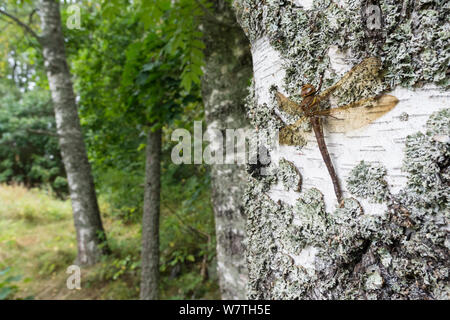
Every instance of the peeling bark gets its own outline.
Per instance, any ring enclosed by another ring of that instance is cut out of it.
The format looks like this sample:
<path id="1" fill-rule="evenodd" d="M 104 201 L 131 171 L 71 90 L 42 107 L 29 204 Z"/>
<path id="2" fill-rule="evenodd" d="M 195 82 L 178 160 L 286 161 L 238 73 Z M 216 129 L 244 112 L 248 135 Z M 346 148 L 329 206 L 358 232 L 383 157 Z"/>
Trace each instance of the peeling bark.
<path id="1" fill-rule="evenodd" d="M 67 175 L 77 236 L 78 248 L 77 264 L 84 265 L 91 265 L 98 261 L 102 253 L 106 251 L 106 247 L 98 247 L 106 241 L 105 235 L 101 220 L 90 164 L 88 160 L 77 110 L 76 102 L 67 61 L 62 30 L 59 2 L 51 0 L 41 0 L 39 3 L 42 34 L 39 39 L 43 49 L 43 53 L 55 114 L 60 147 L 63 161 Z"/>
<path id="2" fill-rule="evenodd" d="M 202 25 L 204 30 L 205 54 L 206 61 L 204 76 L 202 80 L 202 94 L 206 111 L 207 129 L 220 129 L 224 134 L 226 129 L 243 128 L 249 126 L 245 117 L 244 101 L 247 93 L 248 82 L 251 77 L 251 58 L 248 40 L 237 23 L 233 12 L 227 1 L 215 1 L 212 8 L 214 16 L 206 15 Z M 245 166 L 241 165 L 223 165 L 212 166 L 212 200 L 215 216 L 217 248 L 218 272 L 222 299 L 246 299 L 247 270 L 245 260 L 245 223 L 246 219 L 242 204 L 243 187 L 245 183 Z"/>

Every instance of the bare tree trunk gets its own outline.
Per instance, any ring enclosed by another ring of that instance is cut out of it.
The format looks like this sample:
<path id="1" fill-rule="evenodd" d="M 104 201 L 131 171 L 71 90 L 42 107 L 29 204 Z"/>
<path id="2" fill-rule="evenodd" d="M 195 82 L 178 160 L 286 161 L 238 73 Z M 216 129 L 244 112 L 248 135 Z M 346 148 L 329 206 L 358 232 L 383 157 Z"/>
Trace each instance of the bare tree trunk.
<path id="1" fill-rule="evenodd" d="M 249 43 L 244 33 L 237 23 L 232 9 L 226 1 L 215 1 L 211 9 L 212 15 L 206 15 L 203 23 L 204 31 L 204 41 L 206 45 L 205 55 L 206 59 L 205 72 L 202 82 L 202 94 L 206 112 L 206 117 L 208 129 L 218 129 L 225 133 L 225 129 L 242 128 L 249 127 L 245 114 L 244 101 L 247 94 L 247 89 L 251 75 L 251 57 Z M 222 299 L 246 299 L 247 270 L 245 258 L 245 225 L 246 217 L 243 209 L 242 196 L 246 178 L 244 165 L 213 165 L 212 170 L 212 200 L 215 216 L 217 243 L 217 250 L 218 270 Z"/>
<path id="2" fill-rule="evenodd" d="M 77 263 L 81 265 L 90 265 L 96 263 L 106 247 L 98 247 L 106 241 L 105 235 L 101 220 L 90 164 L 88 160 L 77 110 L 76 102 L 67 61 L 62 31 L 59 1 L 49 0 L 40 0 L 39 5 L 41 21 L 42 34 L 39 38 L 43 49 L 43 53 L 55 114 L 60 147 L 65 168 L 67 174 L 78 244 L 78 252 Z"/>
<path id="3" fill-rule="evenodd" d="M 449 299 L 449 230 L 450 111 L 448 107 L 448 58 L 450 54 L 444 34 L 449 27 L 444 1 L 349 0 L 345 1 L 277 1 L 235 0 L 234 4 L 239 22 L 251 41 L 254 73 L 254 103 L 249 105 L 252 125 L 260 131 L 274 131 L 297 120 L 281 111 L 274 94 L 275 89 L 294 99 L 299 98 L 300 88 L 307 83 L 317 86 L 324 71 L 324 88 L 331 86 L 350 68 L 369 56 L 376 57 L 383 61 L 379 82 L 367 82 L 363 76 L 357 82 L 340 88 L 329 102 L 332 107 L 352 102 L 359 95 L 374 95 L 385 92 L 399 98 L 396 107 L 371 124 L 354 131 L 338 131 L 326 124 L 334 119 L 323 119 L 325 140 L 343 190 L 344 202 L 342 207 L 337 203 L 332 184 L 313 134 L 304 128 L 307 138 L 297 146 L 278 148 L 268 146 L 272 162 L 268 170 L 273 175 L 250 178 L 245 194 L 247 219 L 249 282 L 249 299 Z M 370 85 L 360 90 L 365 83 Z"/>
<path id="4" fill-rule="evenodd" d="M 160 167 L 161 155 L 161 128 L 153 132 L 149 131 L 148 136 L 146 152 L 146 162 L 144 200 L 142 231 L 142 263 L 140 296 L 141 300 L 157 300 L 159 296 L 159 228 L 160 206 L 160 179 L 161 171 Z"/>

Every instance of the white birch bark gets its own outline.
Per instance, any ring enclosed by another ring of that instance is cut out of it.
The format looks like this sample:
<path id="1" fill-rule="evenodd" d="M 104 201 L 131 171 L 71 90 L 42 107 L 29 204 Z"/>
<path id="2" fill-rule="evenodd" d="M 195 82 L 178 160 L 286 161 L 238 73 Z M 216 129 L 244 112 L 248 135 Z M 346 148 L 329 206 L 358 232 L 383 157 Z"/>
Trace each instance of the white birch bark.
<path id="1" fill-rule="evenodd" d="M 205 61 L 204 76 L 202 80 L 202 93 L 205 109 L 207 126 L 208 130 L 218 130 L 225 135 L 226 129 L 236 129 L 248 127 L 248 122 L 245 116 L 244 100 L 247 94 L 247 84 L 251 76 L 251 59 L 248 40 L 236 21 L 232 8 L 226 1 L 219 0 L 214 2 L 211 9 L 214 13 L 214 17 L 206 15 L 203 23 L 205 48 Z M 245 231 L 246 217 L 244 212 L 242 196 L 246 178 L 244 165 L 232 164 L 216 164 L 211 166 L 211 179 L 212 201 L 215 217 L 217 247 L 217 267 L 222 299 L 246 299 L 247 271 L 245 256 Z"/>
<path id="2" fill-rule="evenodd" d="M 449 49 L 444 45 L 449 26 L 444 17 L 446 8 L 442 1 L 370 1 L 358 0 L 336 1 L 270 1 L 236 0 L 234 4 L 239 21 L 252 43 L 254 82 L 254 103 L 248 106 L 252 122 L 260 130 L 273 131 L 282 126 L 276 115 L 283 117 L 273 96 L 274 86 L 287 96 L 298 94 L 303 83 L 317 84 L 320 72 L 324 71 L 329 86 L 365 56 L 378 56 L 383 61 L 385 80 L 392 87 L 386 92 L 400 99 L 395 108 L 369 125 L 350 132 L 328 131 L 326 119 L 324 123 L 325 140 L 346 199 L 342 208 L 338 206 L 332 183 L 312 132 L 303 147 L 269 148 L 273 175 L 249 180 L 246 193 L 249 280 L 248 295 L 253 299 L 448 299 L 449 237 L 449 118 L 448 65 Z M 380 22 L 387 31 L 370 29 L 369 16 L 373 8 L 383 13 Z M 280 165 L 287 162 L 296 169 L 290 171 Z M 300 181 L 301 192 L 295 187 Z M 354 97 L 350 91 L 346 98 Z"/>
<path id="3" fill-rule="evenodd" d="M 41 19 L 41 25 L 42 33 L 39 38 L 43 51 L 44 61 L 53 103 L 61 152 L 63 161 L 67 175 L 77 236 L 78 250 L 77 263 L 81 265 L 90 265 L 99 261 L 102 251 L 107 251 L 105 246 L 102 250 L 99 246 L 106 240 L 102 224 L 90 165 L 88 160 L 78 115 L 76 102 L 67 61 L 62 30 L 59 2 L 51 0 L 40 0 L 39 5 L 39 12 Z"/>
<path id="4" fill-rule="evenodd" d="M 449 106 L 450 92 L 433 85 L 428 85 L 422 88 L 410 89 L 399 87 L 385 93 L 397 97 L 400 101 L 395 109 L 372 123 L 362 128 L 348 132 L 331 132 L 327 130 L 326 119 L 324 125 L 324 132 L 329 152 L 338 175 L 341 181 L 345 181 L 352 169 L 362 161 L 381 164 L 386 167 L 388 174 L 386 178 L 392 193 L 398 192 L 406 183 L 406 173 L 402 171 L 403 151 L 406 137 L 419 131 L 424 131 L 426 122 L 433 113 Z M 296 152 L 296 148 L 291 146 L 281 146 L 277 153 L 270 154 L 275 161 L 283 158 L 293 162 L 303 175 L 303 188 L 317 188 L 323 193 L 327 211 L 333 211 L 338 204 L 328 172 L 323 161 L 312 131 L 308 137 L 308 143 L 301 151 L 301 156 Z M 254 61 L 254 76 L 256 95 L 256 102 L 261 105 L 265 103 L 271 104 L 270 87 L 274 85 L 282 89 L 285 74 L 283 58 L 270 44 L 269 40 L 264 37 L 257 40 L 252 46 L 252 54 Z M 342 75 L 353 66 L 345 61 L 349 58 L 336 50 L 330 50 L 329 57 L 335 72 Z M 280 183 L 271 187 L 270 196 L 275 201 L 282 200 L 293 205 L 298 195 L 295 191 L 286 192 Z M 358 198 L 366 212 L 373 214 L 383 214 L 387 208 L 385 204 L 377 204 Z M 351 195 L 343 184 L 344 195 L 350 197 Z M 402 120 L 404 113 L 408 115 L 408 120 Z"/>

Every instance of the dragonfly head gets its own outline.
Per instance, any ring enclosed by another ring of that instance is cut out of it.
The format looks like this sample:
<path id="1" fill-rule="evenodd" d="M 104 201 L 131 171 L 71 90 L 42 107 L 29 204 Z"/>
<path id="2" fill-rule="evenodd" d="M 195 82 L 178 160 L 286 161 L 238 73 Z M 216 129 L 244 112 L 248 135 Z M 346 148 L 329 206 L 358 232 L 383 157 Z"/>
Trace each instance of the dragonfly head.
<path id="1" fill-rule="evenodd" d="M 310 84 L 305 84 L 304 86 L 303 84 L 301 91 L 301 95 L 303 98 L 314 94 L 316 93 L 316 90 L 314 86 Z"/>

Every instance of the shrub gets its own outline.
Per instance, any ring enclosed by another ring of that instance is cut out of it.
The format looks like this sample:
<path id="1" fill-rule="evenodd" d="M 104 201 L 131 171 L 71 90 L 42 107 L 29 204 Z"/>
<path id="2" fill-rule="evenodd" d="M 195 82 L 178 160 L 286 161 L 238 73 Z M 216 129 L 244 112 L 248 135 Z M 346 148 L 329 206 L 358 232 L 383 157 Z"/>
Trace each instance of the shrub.
<path id="1" fill-rule="evenodd" d="M 5 90 L 4 95 L 0 87 L 0 182 L 13 182 L 25 184 L 28 188 L 48 184 L 60 197 L 68 193 L 67 184 L 56 135 L 56 125 L 48 91 L 36 89 L 25 93 L 19 93 L 12 90 Z"/>
<path id="2" fill-rule="evenodd" d="M 0 270 L 0 300 L 8 300 L 13 298 L 15 293 L 18 291 L 18 288 L 14 283 L 20 280 L 22 276 L 11 276 L 12 272 L 11 268 L 7 268 L 2 270 Z"/>

